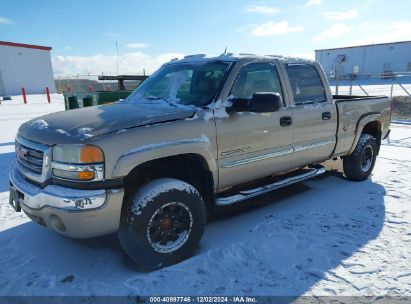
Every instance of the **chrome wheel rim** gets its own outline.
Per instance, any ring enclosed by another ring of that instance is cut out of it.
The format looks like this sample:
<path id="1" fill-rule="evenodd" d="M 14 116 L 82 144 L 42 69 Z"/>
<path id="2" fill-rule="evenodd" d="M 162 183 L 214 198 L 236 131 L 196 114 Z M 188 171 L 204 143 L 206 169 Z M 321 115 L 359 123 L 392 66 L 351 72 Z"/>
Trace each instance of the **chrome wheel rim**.
<path id="1" fill-rule="evenodd" d="M 364 150 L 361 157 L 361 170 L 364 172 L 368 172 L 372 166 L 374 153 L 372 147 L 369 145 L 367 145 Z"/>
<path id="2" fill-rule="evenodd" d="M 157 209 L 151 217 L 147 227 L 147 238 L 150 244 L 155 251 L 161 253 L 170 253 L 182 247 L 187 241 L 191 233 L 193 222 L 193 217 L 189 208 L 184 204 L 177 202 L 172 202 L 164 205 Z"/>

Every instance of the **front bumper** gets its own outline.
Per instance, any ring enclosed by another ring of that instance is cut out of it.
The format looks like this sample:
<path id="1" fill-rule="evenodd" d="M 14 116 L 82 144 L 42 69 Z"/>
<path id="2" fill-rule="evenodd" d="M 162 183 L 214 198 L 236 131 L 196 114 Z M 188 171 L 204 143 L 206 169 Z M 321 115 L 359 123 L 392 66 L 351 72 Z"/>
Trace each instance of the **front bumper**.
<path id="1" fill-rule="evenodd" d="M 26 180 L 20 172 L 16 163 L 14 161 L 10 170 L 10 187 L 16 190 L 19 203 L 24 212 L 34 221 L 50 228 L 61 234 L 71 237 L 78 238 L 82 238 L 93 237 L 116 232 L 118 229 L 124 192 L 123 189 L 80 190 L 54 185 L 49 185 L 43 188 L 33 183 Z"/>

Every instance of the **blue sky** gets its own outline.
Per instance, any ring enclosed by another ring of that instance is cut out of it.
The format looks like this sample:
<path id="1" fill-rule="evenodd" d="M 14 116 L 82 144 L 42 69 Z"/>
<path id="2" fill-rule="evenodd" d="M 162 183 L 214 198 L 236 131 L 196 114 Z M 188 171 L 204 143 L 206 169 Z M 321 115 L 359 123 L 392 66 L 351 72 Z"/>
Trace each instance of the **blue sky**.
<path id="1" fill-rule="evenodd" d="M 409 16 L 410 2 L 405 0 L 401 1 L 367 0 L 359 1 L 349 0 L 341 1 L 319 0 L 259 1 L 242 0 L 200 1 L 175 0 L 171 1 L 134 1 L 130 0 L 110 1 L 54 1 L 46 0 L 40 1 L 2 0 L 0 12 L 0 40 L 52 46 L 53 66 L 56 74 L 92 73 L 111 72 L 115 70 L 116 40 L 118 44 L 120 72 L 128 73 L 139 72 L 144 68 L 149 72 L 165 61 L 177 56 L 195 53 L 221 54 L 227 46 L 229 52 L 293 55 L 312 57 L 315 49 L 392 41 L 411 40 L 411 17 Z"/>

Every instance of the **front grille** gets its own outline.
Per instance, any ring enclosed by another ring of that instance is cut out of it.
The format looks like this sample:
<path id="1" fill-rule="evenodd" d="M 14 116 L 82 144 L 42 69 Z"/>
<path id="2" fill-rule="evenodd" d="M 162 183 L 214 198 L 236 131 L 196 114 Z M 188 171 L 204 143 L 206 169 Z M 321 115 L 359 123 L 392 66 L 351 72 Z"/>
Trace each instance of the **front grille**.
<path id="1" fill-rule="evenodd" d="M 26 170 L 32 173 L 40 176 L 42 174 L 43 166 L 44 153 L 43 152 L 24 145 L 16 141 L 16 154 L 18 163 Z"/>

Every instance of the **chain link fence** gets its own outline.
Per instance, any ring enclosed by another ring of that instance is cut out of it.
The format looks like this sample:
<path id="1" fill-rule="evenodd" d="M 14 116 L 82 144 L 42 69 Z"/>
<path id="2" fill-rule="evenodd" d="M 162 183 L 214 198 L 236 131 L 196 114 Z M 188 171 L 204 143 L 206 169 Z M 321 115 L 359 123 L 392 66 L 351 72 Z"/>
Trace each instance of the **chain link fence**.
<path id="1" fill-rule="evenodd" d="M 411 119 L 411 73 L 403 72 L 405 73 L 398 73 L 364 74 L 346 75 L 343 77 L 329 77 L 329 80 L 332 93 L 336 95 L 343 95 L 376 96 L 380 95 L 389 96 L 392 104 L 392 117 L 395 119 L 407 120 Z"/>
<path id="2" fill-rule="evenodd" d="M 411 97 L 411 73 L 403 72 L 405 73 L 394 73 L 386 74 L 388 73 L 374 74 L 352 74 L 344 75 L 344 77 L 333 76 L 329 76 L 329 80 L 332 92 L 337 95 L 339 94 L 344 95 L 382 95 L 389 96 L 390 98 L 398 96 L 406 96 Z"/>
<path id="3" fill-rule="evenodd" d="M 99 80 L 99 77 L 108 75 L 102 74 L 90 74 L 92 73 L 84 75 L 80 74 L 74 75 L 60 76 L 55 79 L 55 84 L 57 92 L 61 93 L 65 91 L 85 92 L 108 91 L 116 91 L 120 90 L 118 83 L 118 81 L 112 80 Z M 139 85 L 141 81 L 135 80 L 125 80 L 124 83 L 126 90 L 133 90 Z"/>

